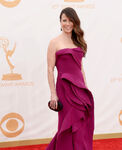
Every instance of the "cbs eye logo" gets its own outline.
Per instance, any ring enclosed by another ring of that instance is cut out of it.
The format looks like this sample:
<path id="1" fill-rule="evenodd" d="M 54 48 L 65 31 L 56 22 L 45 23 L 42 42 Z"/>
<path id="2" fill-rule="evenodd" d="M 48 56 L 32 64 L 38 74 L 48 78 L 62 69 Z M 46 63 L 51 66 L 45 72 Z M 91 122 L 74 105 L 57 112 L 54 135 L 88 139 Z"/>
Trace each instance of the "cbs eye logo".
<path id="1" fill-rule="evenodd" d="M 2 118 L 2 119 L 0 123 L 0 129 L 3 134 L 7 137 L 12 138 L 10 137 L 15 137 L 22 133 L 24 129 L 25 124 L 24 121 L 23 117 L 19 114 L 15 113 L 10 113 L 6 115 Z"/>
<path id="2" fill-rule="evenodd" d="M 13 7 L 17 6 L 20 2 L 22 0 L 11 0 L 13 1 L 9 0 L 0 0 L 0 2 L 3 6 L 11 8 L 12 7 Z"/>

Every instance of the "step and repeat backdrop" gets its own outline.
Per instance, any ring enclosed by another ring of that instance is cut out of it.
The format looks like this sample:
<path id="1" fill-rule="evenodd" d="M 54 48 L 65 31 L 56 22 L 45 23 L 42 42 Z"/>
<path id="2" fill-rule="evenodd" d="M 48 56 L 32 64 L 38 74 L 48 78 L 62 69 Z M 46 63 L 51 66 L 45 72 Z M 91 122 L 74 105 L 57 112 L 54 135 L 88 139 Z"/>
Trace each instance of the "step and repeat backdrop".
<path id="1" fill-rule="evenodd" d="M 43 1 L 37 0 L 0 0 L 0 142 L 14 141 L 34 139 L 39 139 L 52 138 L 57 131 L 58 119 L 58 113 L 51 111 L 48 107 L 48 102 L 50 99 L 50 91 L 47 78 L 47 48 L 50 40 L 61 33 L 59 17 L 61 10 L 66 7 L 73 7 L 76 11 L 81 21 L 81 27 L 84 31 L 85 35 L 85 39 L 88 45 L 88 50 L 85 58 L 83 58 L 83 62 L 87 83 L 89 88 L 93 93 L 95 104 L 95 130 L 94 134 L 101 134 L 122 133 L 122 15 L 122 0 L 101 0 L 47 0 Z M 56 82 L 57 73 L 56 66 L 54 73 Z"/>

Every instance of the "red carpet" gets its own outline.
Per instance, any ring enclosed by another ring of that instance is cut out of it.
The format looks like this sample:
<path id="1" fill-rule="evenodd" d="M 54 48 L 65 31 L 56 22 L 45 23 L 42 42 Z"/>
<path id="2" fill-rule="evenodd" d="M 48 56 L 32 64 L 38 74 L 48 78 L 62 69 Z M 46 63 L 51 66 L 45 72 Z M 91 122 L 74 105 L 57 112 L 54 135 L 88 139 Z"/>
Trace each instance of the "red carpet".
<path id="1" fill-rule="evenodd" d="M 122 138 L 117 138 L 113 139 L 108 139 L 98 140 L 94 140 L 93 145 L 93 150 L 122 150 Z M 0 148 L 0 150 L 45 150 L 45 149 L 47 145 L 48 144 L 40 144 L 42 145 L 38 145 L 24 146 L 17 147 L 5 148 Z"/>

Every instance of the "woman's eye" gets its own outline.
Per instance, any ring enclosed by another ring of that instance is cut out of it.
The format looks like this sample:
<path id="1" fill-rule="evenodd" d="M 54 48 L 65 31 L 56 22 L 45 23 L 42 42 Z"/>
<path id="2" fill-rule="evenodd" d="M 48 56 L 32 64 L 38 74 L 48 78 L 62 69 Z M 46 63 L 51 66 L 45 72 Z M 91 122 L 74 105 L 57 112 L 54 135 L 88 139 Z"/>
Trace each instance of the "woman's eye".
<path id="1" fill-rule="evenodd" d="M 63 22 L 66 22 L 66 19 L 64 19 Z"/>

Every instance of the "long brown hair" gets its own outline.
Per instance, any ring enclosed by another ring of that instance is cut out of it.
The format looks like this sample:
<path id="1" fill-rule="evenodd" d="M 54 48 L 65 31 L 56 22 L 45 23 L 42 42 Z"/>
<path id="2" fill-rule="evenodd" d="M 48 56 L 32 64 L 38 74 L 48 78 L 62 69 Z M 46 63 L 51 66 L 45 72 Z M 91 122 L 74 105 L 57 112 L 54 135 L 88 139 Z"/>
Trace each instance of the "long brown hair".
<path id="1" fill-rule="evenodd" d="M 87 45 L 84 39 L 84 32 L 81 28 L 80 25 L 80 23 L 81 25 L 80 20 L 76 12 L 73 8 L 69 7 L 67 7 L 63 9 L 60 14 L 60 22 L 61 20 L 62 14 L 65 14 L 69 19 L 69 20 L 73 22 L 73 25 L 74 27 L 72 31 L 72 37 L 71 37 L 73 41 L 73 43 L 79 47 L 80 47 L 82 48 L 84 53 L 84 57 L 85 57 L 87 50 Z"/>

